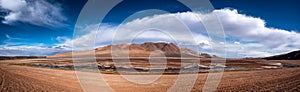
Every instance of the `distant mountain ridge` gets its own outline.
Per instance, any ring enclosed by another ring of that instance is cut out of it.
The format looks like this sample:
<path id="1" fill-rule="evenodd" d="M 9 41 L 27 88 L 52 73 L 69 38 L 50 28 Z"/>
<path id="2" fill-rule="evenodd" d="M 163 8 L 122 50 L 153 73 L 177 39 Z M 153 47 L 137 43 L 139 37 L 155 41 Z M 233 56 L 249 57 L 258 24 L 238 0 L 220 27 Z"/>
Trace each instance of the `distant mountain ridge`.
<path id="1" fill-rule="evenodd" d="M 277 55 L 269 57 L 264 58 L 264 59 L 271 60 L 300 60 L 300 50 L 296 51 L 295 51 L 285 54 Z"/>
<path id="2" fill-rule="evenodd" d="M 185 48 L 181 48 L 172 43 L 158 42 L 145 42 L 147 43 L 139 44 L 124 44 L 110 45 L 98 48 L 97 48 L 94 50 L 85 51 L 79 52 L 74 52 L 74 55 L 83 56 L 89 53 L 94 53 L 95 51 L 96 57 L 109 57 L 113 56 L 120 57 L 127 57 L 125 56 L 134 57 L 150 57 L 148 56 L 157 57 L 165 56 L 168 57 L 197 57 L 210 58 L 211 56 L 203 53 L 201 54 Z M 68 58 L 72 57 L 72 52 L 69 52 L 65 53 L 57 54 L 52 56 L 48 56 L 48 58 Z"/>

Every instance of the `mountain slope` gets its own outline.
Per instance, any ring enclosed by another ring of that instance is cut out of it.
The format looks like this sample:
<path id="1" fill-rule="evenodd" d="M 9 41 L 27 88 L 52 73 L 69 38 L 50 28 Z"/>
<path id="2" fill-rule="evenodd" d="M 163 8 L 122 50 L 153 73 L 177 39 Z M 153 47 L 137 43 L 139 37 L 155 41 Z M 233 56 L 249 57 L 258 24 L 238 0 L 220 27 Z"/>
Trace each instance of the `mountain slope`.
<path id="1" fill-rule="evenodd" d="M 185 48 L 181 48 L 172 43 L 167 43 L 159 42 L 155 43 L 151 42 L 145 42 L 147 43 L 139 44 L 126 44 L 110 45 L 98 48 L 97 48 L 94 50 L 85 51 L 79 52 L 74 52 L 73 54 L 79 56 L 84 56 L 95 52 L 97 58 L 98 57 L 109 57 L 113 56 L 118 57 L 128 57 L 126 56 L 133 57 L 150 57 L 148 56 L 156 57 L 160 57 L 164 56 L 169 57 L 204 57 L 208 58 L 211 56 L 207 54 L 201 54 L 197 53 Z M 63 53 L 54 55 L 52 56 L 48 56 L 48 58 L 70 58 L 72 57 L 72 52 L 66 52 L 68 53 Z"/>
<path id="2" fill-rule="evenodd" d="M 278 55 L 264 58 L 264 59 L 271 60 L 300 60 L 300 50 L 296 51 L 295 51 L 285 54 Z"/>

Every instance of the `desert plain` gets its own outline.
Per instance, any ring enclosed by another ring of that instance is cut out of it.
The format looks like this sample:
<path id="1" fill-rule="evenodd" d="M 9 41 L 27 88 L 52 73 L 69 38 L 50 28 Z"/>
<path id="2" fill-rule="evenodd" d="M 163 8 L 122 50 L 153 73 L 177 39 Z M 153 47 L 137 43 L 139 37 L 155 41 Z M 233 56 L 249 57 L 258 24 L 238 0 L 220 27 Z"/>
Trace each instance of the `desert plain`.
<path id="1" fill-rule="evenodd" d="M 55 65 L 59 64 L 64 65 L 72 64 L 72 62 L 67 60 L 61 59 L 55 59 L 39 58 L 37 59 L 25 59 L 3 60 L 0 61 L 0 73 L 1 77 L 0 84 L 0 91 L 3 92 L 30 91 L 57 91 L 76 92 L 80 92 L 84 91 L 81 87 L 80 83 L 77 78 L 75 71 L 71 69 L 51 68 L 47 67 L 43 67 L 31 66 L 27 64 L 42 63 L 46 63 L 50 65 Z M 279 68 L 242 70 L 232 71 L 224 71 L 222 78 L 216 90 L 219 91 L 294 91 L 300 91 L 300 67 L 281 67 Z M 114 91 L 119 92 L 165 92 L 173 85 L 177 78 L 179 74 L 165 74 L 159 77 L 159 79 L 149 84 L 137 84 L 129 81 L 125 79 L 119 74 L 109 74 L 105 73 L 89 72 L 95 74 L 101 74 L 104 80 Z M 197 79 L 191 91 L 201 91 L 207 78 L 208 72 L 197 73 Z M 261 67 L 261 65 L 253 66 L 253 62 L 256 60 L 227 60 L 226 65 L 231 66 L 236 66 L 234 65 L 243 66 L 247 65 L 247 63 L 252 63 L 252 67 Z M 287 63 L 295 65 L 300 65 L 300 60 L 266 60 L 261 62 L 266 62 Z M 140 76 L 153 76 L 145 74 Z M 91 82 L 97 82 L 96 80 Z"/>
<path id="2" fill-rule="evenodd" d="M 0 92 L 7 92 L 31 91 L 70 92 L 95 91 L 100 92 L 112 91 L 121 92 L 158 92 L 175 91 L 205 91 L 207 80 L 211 78 L 210 74 L 216 75 L 221 73 L 219 82 L 208 81 L 215 84 L 217 89 L 210 89 L 210 91 L 289 91 L 291 92 L 300 91 L 300 68 L 299 51 L 289 53 L 265 58 L 223 58 L 203 53 L 197 53 L 187 49 L 181 48 L 171 43 L 155 43 L 150 42 L 142 44 L 129 44 L 111 45 L 98 48 L 91 50 L 79 52 L 67 52 L 45 57 L 0 57 Z M 123 76 L 129 76 L 133 79 L 129 79 Z M 175 83 L 179 85 L 174 86 Z"/>

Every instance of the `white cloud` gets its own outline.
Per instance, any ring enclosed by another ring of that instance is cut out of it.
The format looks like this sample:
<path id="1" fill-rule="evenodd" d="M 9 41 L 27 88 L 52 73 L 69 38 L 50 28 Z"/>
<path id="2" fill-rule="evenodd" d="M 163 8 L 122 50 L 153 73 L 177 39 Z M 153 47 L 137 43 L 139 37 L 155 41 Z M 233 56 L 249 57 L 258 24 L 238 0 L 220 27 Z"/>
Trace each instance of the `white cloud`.
<path id="1" fill-rule="evenodd" d="M 239 42 L 234 42 L 234 44 L 238 45 L 242 44 Z"/>
<path id="2" fill-rule="evenodd" d="M 227 57 L 259 57 L 268 56 L 280 53 L 283 53 L 299 49 L 300 45 L 300 34 L 295 32 L 281 29 L 271 28 L 266 27 L 266 22 L 262 19 L 253 17 L 238 13 L 237 10 L 227 9 L 222 9 L 220 10 L 214 10 L 213 12 L 205 14 L 192 12 L 188 12 L 172 14 L 165 14 L 152 16 L 134 20 L 121 25 L 118 31 L 133 30 L 133 31 L 145 28 L 157 28 L 166 29 L 170 31 L 175 31 L 182 32 L 175 26 L 178 26 L 178 20 L 173 17 L 176 16 L 182 22 L 188 26 L 191 30 L 198 45 L 204 52 L 209 51 L 210 47 L 210 41 L 209 37 L 207 37 L 205 28 L 202 23 L 205 22 L 211 22 L 216 18 L 211 15 L 218 15 L 221 23 L 222 23 L 227 38 L 231 39 L 226 41 L 226 49 L 228 53 Z M 100 26 L 99 30 L 101 30 L 100 34 L 97 33 L 96 44 L 106 43 L 102 41 L 110 42 L 115 34 L 117 27 L 106 27 L 103 30 Z M 169 41 L 171 37 L 153 32 L 147 32 L 147 35 L 143 35 L 138 38 L 152 40 Z M 83 43 L 88 40 L 89 40 L 88 35 L 92 34 L 88 34 L 73 41 L 82 41 Z M 191 41 L 190 39 L 182 38 L 178 38 L 181 40 Z M 96 30 L 92 32 L 94 36 L 96 34 Z M 198 15 L 202 20 L 196 19 Z M 184 34 L 178 34 L 181 35 L 186 35 Z"/>
<path id="3" fill-rule="evenodd" d="M 65 40 L 65 42 L 56 46 L 61 46 L 71 48 L 73 42 L 80 43 L 75 45 L 79 45 L 79 47 L 87 47 L 91 44 L 86 42 L 95 41 L 95 45 L 96 47 L 104 45 L 109 44 L 118 32 L 126 34 L 131 32 L 133 33 L 142 29 L 149 28 L 154 28 L 166 30 L 174 32 L 181 44 L 189 45 L 196 45 L 200 47 L 200 51 L 203 52 L 210 53 L 210 46 L 212 45 L 208 36 L 207 36 L 205 28 L 202 23 L 205 22 L 209 23 L 216 18 L 211 15 L 218 15 L 221 23 L 223 24 L 225 34 L 228 39 L 226 43 L 227 57 L 261 57 L 273 55 L 299 49 L 300 45 L 300 34 L 296 32 L 287 30 L 266 27 L 266 22 L 262 19 L 244 15 L 245 14 L 239 14 L 237 10 L 226 9 L 214 10 L 213 12 L 204 14 L 196 12 L 187 12 L 172 14 L 166 14 L 151 16 L 139 19 L 134 20 L 123 24 L 118 27 L 116 26 L 106 25 L 99 27 L 96 25 L 92 24 L 86 27 L 82 27 L 81 32 L 85 32 L 85 35 L 79 37 L 75 37 L 73 40 L 69 39 Z M 142 34 L 137 37 L 136 40 L 145 41 L 165 41 L 169 42 L 173 40 L 168 35 L 160 32 L 161 31 L 148 31 L 144 34 Z M 190 28 L 194 39 L 190 39 L 188 34 L 182 31 L 188 31 L 180 23 L 186 24 L 186 27 Z M 129 35 L 121 35 L 120 38 L 126 38 L 126 36 L 131 36 Z M 190 42 L 195 40 L 197 44 Z M 197 19 L 199 16 L 201 20 Z M 180 20 L 178 23 L 178 19 Z"/>
<path id="4" fill-rule="evenodd" d="M 238 52 L 244 56 L 253 56 L 255 57 L 268 56 L 276 54 L 288 52 L 290 51 L 299 49 L 300 45 L 297 43 L 300 43 L 300 34 L 293 31 L 284 30 L 282 29 L 270 28 L 266 27 L 266 22 L 262 19 L 244 15 L 245 14 L 240 14 L 235 10 L 225 9 L 221 9 L 223 10 L 215 10 L 213 13 L 218 15 L 219 16 L 224 28 L 224 30 L 227 36 L 232 39 L 236 39 L 241 41 L 243 43 L 239 44 L 244 48 L 241 52 Z M 228 50 L 235 49 L 237 48 L 231 46 L 229 41 L 229 45 L 227 47 Z M 251 52 L 256 52 L 252 54 Z"/>
<path id="5" fill-rule="evenodd" d="M 1 46 L 0 49 L 0 55 L 5 56 L 45 56 L 54 54 L 68 51 L 72 51 L 69 48 L 71 47 L 57 46 Z"/>
<path id="6" fill-rule="evenodd" d="M 69 40 L 70 40 L 70 38 L 63 36 L 58 36 L 58 38 L 57 36 L 55 40 L 59 42 L 59 43 L 63 43 Z"/>
<path id="7" fill-rule="evenodd" d="M 12 37 L 9 35 L 4 35 L 6 36 L 6 40 L 3 41 L 3 45 L 0 45 L 0 55 L 3 56 L 46 56 L 55 54 L 65 52 L 72 51 L 72 49 L 71 45 L 66 45 L 65 42 L 72 40 L 66 37 L 58 37 L 54 40 L 58 40 L 56 41 L 60 42 L 52 46 L 50 46 L 40 43 L 26 43 L 27 39 Z"/>
<path id="8" fill-rule="evenodd" d="M 28 3 L 24 0 L 1 0 L 0 3 L 1 7 L 7 9 L 11 10 L 12 11 L 17 11 L 26 6 L 27 4 Z"/>
<path id="9" fill-rule="evenodd" d="M 8 35 L 6 35 L 7 39 L 7 40 L 4 41 L 4 45 L 0 45 L 0 55 L 3 56 L 46 56 L 55 54 L 65 52 L 72 51 L 72 47 L 68 45 L 64 44 L 71 39 L 64 37 L 57 37 L 56 41 L 62 42 L 57 44 L 56 44 L 52 46 L 48 46 L 44 44 L 40 43 L 31 43 L 29 46 L 28 43 L 22 43 L 27 40 L 26 39 L 16 38 L 11 37 Z"/>
<path id="10" fill-rule="evenodd" d="M 55 4 L 51 4 L 48 2 L 44 0 L 0 0 L 0 5 L 1 9 L 7 10 L 8 14 L 3 17 L 4 19 L 5 20 L 1 23 L 10 24 L 12 25 L 18 22 L 28 23 L 31 24 L 39 26 L 47 26 L 54 27 L 67 26 L 63 22 L 67 20 L 67 18 L 63 16 L 62 11 L 62 7 L 61 9 L 60 5 Z"/>

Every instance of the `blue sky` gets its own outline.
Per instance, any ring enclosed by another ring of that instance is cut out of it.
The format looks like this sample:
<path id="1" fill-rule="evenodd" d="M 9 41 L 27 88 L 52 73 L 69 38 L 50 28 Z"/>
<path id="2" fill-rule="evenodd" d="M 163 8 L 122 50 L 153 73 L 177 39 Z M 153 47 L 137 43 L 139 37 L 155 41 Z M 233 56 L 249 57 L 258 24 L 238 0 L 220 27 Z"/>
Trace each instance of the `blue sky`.
<path id="1" fill-rule="evenodd" d="M 272 0 L 272 3 L 268 0 L 210 0 L 216 10 L 212 13 L 219 15 L 225 27 L 225 32 L 228 42 L 228 57 L 251 57 L 268 56 L 276 54 L 289 52 L 300 48 L 296 41 L 299 40 L 300 28 L 300 17 L 299 5 L 300 1 L 296 0 Z M 71 42 L 77 39 L 73 39 L 73 34 L 74 26 L 78 16 L 82 8 L 87 1 L 85 0 L 15 0 L 13 3 L 12 0 L 0 0 L 0 47 L 0 55 L 50 55 L 71 50 Z M 187 14 L 198 14 L 189 12 L 190 10 L 182 4 L 174 0 L 125 0 L 113 9 L 106 17 L 103 22 L 112 28 L 106 31 L 112 30 L 129 16 L 139 11 L 147 9 L 158 9 L 170 12 L 171 14 L 175 14 L 179 12 L 178 16 L 183 16 Z M 203 40 L 198 42 L 204 52 L 208 52 L 210 50 L 204 45 L 209 45 L 208 40 Z M 236 18 L 238 22 L 244 23 L 244 25 L 234 24 L 225 18 Z M 250 35 L 251 31 L 256 32 L 267 33 L 264 35 Z M 110 41 L 106 42 L 104 41 L 98 42 L 99 46 L 107 44 Z M 89 28 L 85 28 L 88 30 L 93 30 L 94 24 L 90 24 Z M 234 29 L 238 29 L 242 27 L 246 28 L 243 30 L 234 31 Z M 154 15 L 169 16 L 168 14 L 152 14 Z M 149 20 L 159 19 L 159 17 L 151 17 Z M 100 35 L 110 35 L 111 31 Z M 200 34 L 199 34 L 199 38 L 207 39 Z M 244 53 L 251 49 L 253 53 Z M 280 41 L 272 43 L 268 40 Z M 191 22 L 186 19 L 182 19 L 188 23 Z M 161 39 L 154 39 L 157 40 L 164 40 L 163 36 Z M 147 19 L 140 18 L 142 21 Z M 279 42 L 287 41 L 284 43 L 279 43 Z M 263 25 L 255 25 L 261 23 Z M 243 26 L 247 24 L 247 28 Z M 238 49 L 230 49 L 232 48 L 240 48 Z M 226 28 L 231 30 L 226 31 Z M 149 16 L 153 16 L 150 13 Z M 134 24 L 136 22 L 130 22 Z M 142 43 L 145 40 L 141 40 Z M 42 53 L 39 51 L 45 51 Z M 240 36 L 236 34 L 241 34 Z M 269 36 L 274 36 L 273 38 Z"/>

